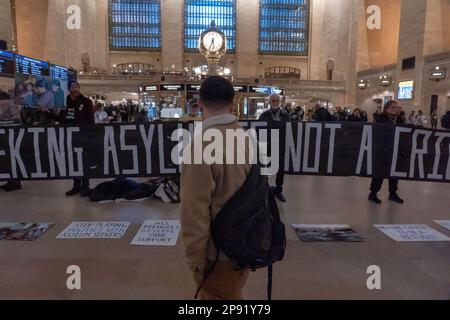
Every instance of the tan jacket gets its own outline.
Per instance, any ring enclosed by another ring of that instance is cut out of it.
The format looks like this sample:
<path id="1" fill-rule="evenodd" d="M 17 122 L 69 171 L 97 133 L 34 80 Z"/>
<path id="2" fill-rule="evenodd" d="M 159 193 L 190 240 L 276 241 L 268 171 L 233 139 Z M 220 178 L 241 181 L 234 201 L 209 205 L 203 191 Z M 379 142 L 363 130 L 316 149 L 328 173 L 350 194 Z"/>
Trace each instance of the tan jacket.
<path id="1" fill-rule="evenodd" d="M 199 274 L 203 274 L 209 262 L 215 260 L 216 250 L 210 235 L 210 228 L 211 218 L 215 219 L 216 215 L 227 202 L 243 185 L 251 169 L 251 165 L 247 158 L 250 145 L 246 144 L 244 152 L 246 152 L 246 164 L 219 165 L 193 164 L 184 164 L 182 168 L 181 181 L 181 210 L 182 240 L 185 246 L 185 252 L 188 265 L 192 272 Z M 225 145 L 225 130 L 230 129 L 242 129 L 238 122 L 237 118 L 230 114 L 212 117 L 203 122 L 203 131 L 210 128 L 218 129 L 222 132 Z M 229 260 L 224 254 L 220 253 L 219 260 Z M 210 143 L 203 143 L 204 147 Z M 223 156 L 225 158 L 225 146 Z"/>

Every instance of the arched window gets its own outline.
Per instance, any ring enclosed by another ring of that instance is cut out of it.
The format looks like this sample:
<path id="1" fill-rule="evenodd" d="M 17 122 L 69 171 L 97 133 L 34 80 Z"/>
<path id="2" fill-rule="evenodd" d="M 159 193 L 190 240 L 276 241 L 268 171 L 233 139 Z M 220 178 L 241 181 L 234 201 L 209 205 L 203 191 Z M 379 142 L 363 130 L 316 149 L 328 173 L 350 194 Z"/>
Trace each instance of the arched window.
<path id="1" fill-rule="evenodd" d="M 109 16 L 110 50 L 159 50 L 161 47 L 161 11 L 160 0 L 109 0 Z"/>
<path id="2" fill-rule="evenodd" d="M 309 27 L 309 22 L 310 0 L 260 0 L 259 44 L 259 50 L 260 54 L 302 55 L 308 55 Z"/>
<path id="3" fill-rule="evenodd" d="M 185 24 L 184 39 L 186 51 L 194 51 L 198 49 L 198 41 L 201 33 L 208 28 L 212 20 L 214 20 L 217 26 L 226 36 L 229 51 L 234 51 L 236 47 L 236 0 L 222 0 L 218 1 L 208 0 L 184 0 Z"/>

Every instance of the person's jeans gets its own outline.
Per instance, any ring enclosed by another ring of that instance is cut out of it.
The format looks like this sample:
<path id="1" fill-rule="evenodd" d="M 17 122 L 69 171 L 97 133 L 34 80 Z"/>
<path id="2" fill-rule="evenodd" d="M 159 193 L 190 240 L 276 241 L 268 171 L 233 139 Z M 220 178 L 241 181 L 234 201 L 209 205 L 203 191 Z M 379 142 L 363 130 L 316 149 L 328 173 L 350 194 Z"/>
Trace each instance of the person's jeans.
<path id="1" fill-rule="evenodd" d="M 383 184 L 384 179 L 382 178 L 373 178 L 372 181 L 370 189 L 373 194 L 375 194 L 379 192 L 380 191 Z M 389 190 L 390 194 L 394 194 L 397 193 L 398 189 L 398 184 L 399 180 L 394 178 L 390 179 L 389 180 Z"/>

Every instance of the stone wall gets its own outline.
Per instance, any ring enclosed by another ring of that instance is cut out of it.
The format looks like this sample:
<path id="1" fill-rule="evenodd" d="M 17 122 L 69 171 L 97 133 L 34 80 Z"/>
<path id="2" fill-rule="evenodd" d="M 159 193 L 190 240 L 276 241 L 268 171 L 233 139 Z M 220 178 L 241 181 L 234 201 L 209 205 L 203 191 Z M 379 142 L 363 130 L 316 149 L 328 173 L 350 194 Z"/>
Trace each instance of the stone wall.
<path id="1" fill-rule="evenodd" d="M 11 16 L 11 12 L 10 1 L 8 0 L 3 0 L 5 1 L 0 1 L 0 39 L 7 42 L 8 48 L 9 49 L 11 49 L 12 45 L 13 33 L 12 35 Z"/>

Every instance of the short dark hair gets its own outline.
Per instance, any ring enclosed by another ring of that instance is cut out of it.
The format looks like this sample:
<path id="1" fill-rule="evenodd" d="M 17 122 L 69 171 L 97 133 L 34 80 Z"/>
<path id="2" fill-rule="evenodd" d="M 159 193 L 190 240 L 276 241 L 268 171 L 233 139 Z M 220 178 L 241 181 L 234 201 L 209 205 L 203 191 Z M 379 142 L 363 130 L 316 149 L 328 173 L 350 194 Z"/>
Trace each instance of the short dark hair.
<path id="1" fill-rule="evenodd" d="M 211 76 L 204 81 L 201 86 L 200 91 L 200 100 L 206 105 L 214 107 L 225 107 L 233 104 L 235 96 L 235 91 L 233 86 L 231 82 L 223 77 L 217 76 Z"/>
<path id="2" fill-rule="evenodd" d="M 397 104 L 398 106 L 398 102 L 394 100 L 390 100 L 386 102 L 383 108 L 383 111 L 386 112 L 392 105 Z"/>

